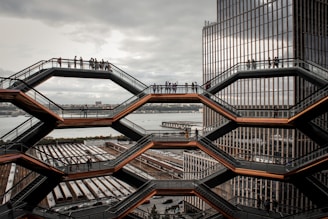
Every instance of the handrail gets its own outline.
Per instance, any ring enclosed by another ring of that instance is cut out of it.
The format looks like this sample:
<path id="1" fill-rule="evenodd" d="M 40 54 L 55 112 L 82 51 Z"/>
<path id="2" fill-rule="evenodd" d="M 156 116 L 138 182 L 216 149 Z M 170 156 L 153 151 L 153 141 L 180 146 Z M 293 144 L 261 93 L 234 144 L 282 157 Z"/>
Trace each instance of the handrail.
<path id="1" fill-rule="evenodd" d="M 277 66 L 274 65 L 274 60 L 265 60 L 250 62 L 252 63 L 246 62 L 241 62 L 236 64 L 229 68 L 210 80 L 209 80 L 202 85 L 202 87 L 207 88 L 207 89 L 213 86 L 215 86 L 228 78 L 241 71 L 248 71 L 260 69 L 272 69 L 276 67 L 277 68 L 284 68 L 299 67 L 317 75 L 318 75 L 323 78 L 323 79 L 328 80 L 328 70 L 310 61 L 306 61 L 298 59 L 289 58 L 287 59 L 280 59 Z M 269 63 L 270 61 L 271 65 Z"/>
<path id="2" fill-rule="evenodd" d="M 42 70 L 50 68 L 65 68 L 64 66 L 69 69 L 73 69 L 92 70 L 107 71 L 127 81 L 132 85 L 140 89 L 144 89 L 147 86 L 137 79 L 127 73 L 115 65 L 107 61 L 103 63 L 99 60 L 99 67 L 96 68 L 95 65 L 88 60 L 87 61 L 83 60 L 82 61 L 73 59 L 61 59 L 59 63 L 59 58 L 52 58 L 48 60 L 43 60 L 36 63 L 10 76 L 11 79 L 18 79 L 25 80 L 29 78 L 34 74 Z"/>
<path id="3" fill-rule="evenodd" d="M 78 108 L 71 108 L 65 107 L 61 112 L 60 116 L 65 119 L 72 118 L 111 118 L 112 113 L 113 109 L 94 108 L 90 108 L 86 109 L 82 107 Z"/>
<path id="4" fill-rule="evenodd" d="M 5 194 L 0 195 L 0 198 L 4 199 L 5 201 L 6 202 L 10 200 L 10 198 L 7 201 L 7 196 L 10 197 L 13 197 L 21 191 L 31 182 L 39 176 L 40 175 L 33 171 L 28 171 L 30 172 L 21 179 L 14 185 L 4 193 Z"/>
<path id="5" fill-rule="evenodd" d="M 150 88 L 148 87 L 142 91 L 138 94 L 131 97 L 119 105 L 112 109 L 99 109 L 95 108 L 87 109 L 78 109 L 74 108 L 74 109 L 67 108 L 63 109 L 62 113 L 62 117 L 65 118 L 75 118 L 79 117 L 90 118 L 112 118 L 138 101 L 142 98 L 144 97 L 144 91 L 145 91 Z M 71 110 L 71 113 L 67 113 L 70 112 Z"/>
<path id="6" fill-rule="evenodd" d="M 233 156 L 233 157 L 238 160 L 242 162 L 243 161 L 248 161 L 256 163 L 271 164 L 284 165 L 289 162 L 290 162 L 291 158 L 287 157 L 280 157 L 272 155 L 268 155 L 256 153 L 239 153 Z"/>
<path id="7" fill-rule="evenodd" d="M 39 122 L 39 121 L 41 121 L 34 117 L 31 117 L 25 121 L 10 131 L 3 135 L 0 139 L 4 142 L 10 142 L 12 141 L 23 133 L 30 129 L 31 128 Z"/>
<path id="8" fill-rule="evenodd" d="M 20 192 L 20 194 L 23 190 L 28 189 L 26 192 L 28 193 L 33 189 L 36 187 L 37 187 L 46 180 L 47 177 L 42 175 L 38 175 L 36 178 L 24 187 L 25 188 L 20 191 Z M 18 192 L 15 196 L 11 196 L 15 199 L 16 199 L 14 204 L 18 202 L 18 203 L 21 202 L 24 197 L 25 195 L 25 198 L 27 194 L 25 193 L 17 198 L 16 196 L 19 194 Z M 30 186 L 32 182 L 33 184 L 33 185 L 31 188 Z"/>
<path id="9" fill-rule="evenodd" d="M 220 171 L 226 168 L 225 166 L 218 162 L 218 163 L 215 164 L 205 169 L 199 171 L 193 172 L 191 172 L 183 171 L 183 179 L 197 179 L 201 181 L 202 182 L 207 181 L 205 180 L 209 178 L 207 177 L 210 177 L 216 174 Z"/>
<path id="10" fill-rule="evenodd" d="M 173 94 L 177 94 L 196 93 L 201 95 L 205 97 L 227 110 L 233 113 L 239 117 L 248 117 L 281 118 L 289 118 L 295 115 L 308 107 L 312 104 L 324 97 L 328 96 L 328 85 L 321 88 L 295 105 L 286 109 L 273 108 L 271 109 L 241 109 L 234 106 L 214 95 L 208 92 L 208 91 L 197 85 L 192 88 L 192 85 L 182 86 L 176 86 L 176 91 L 169 91 Z M 91 108 L 84 111 L 84 109 L 73 109 L 65 108 L 62 112 L 62 118 L 76 118 L 80 117 L 91 118 L 111 118 L 118 114 L 132 105 L 137 102 L 148 94 L 170 94 L 164 92 L 160 90 L 153 91 L 154 85 L 151 85 L 136 95 L 131 97 L 113 109 L 103 109 Z M 158 86 L 166 86 L 164 85 L 155 85 Z"/>
<path id="11" fill-rule="evenodd" d="M 321 99 L 328 96 L 328 84 L 306 97 L 296 104 L 292 106 L 287 109 L 280 109 L 276 108 L 268 109 L 240 109 L 233 106 L 221 99 L 201 88 L 198 90 L 203 91 L 202 95 L 214 101 L 221 106 L 236 114 L 237 116 L 242 117 L 251 117 L 282 118 L 290 118 L 295 115 L 301 112 Z"/>
<path id="12" fill-rule="evenodd" d="M 60 114 L 61 110 L 63 110 L 63 108 L 54 102 L 38 91 L 32 87 L 24 81 L 20 79 L 5 78 L 1 77 L 0 78 L 1 79 L 7 80 L 8 79 L 11 85 L 15 86 L 15 84 L 23 84 L 30 89 L 25 93 L 34 100 L 41 104 L 50 110 L 55 112 L 58 114 Z M 4 81 L 2 82 L 7 82 L 5 81 Z"/>
<path id="13" fill-rule="evenodd" d="M 38 72 L 41 68 L 40 67 L 47 62 L 49 61 L 43 60 L 40 61 L 14 74 L 10 76 L 10 78 L 15 79 L 22 79 L 23 77 L 23 80 L 28 77 L 29 77 L 37 71 L 35 71 L 37 68 Z"/>
<path id="14" fill-rule="evenodd" d="M 140 81 L 124 71 L 115 65 L 111 63 L 108 63 L 111 65 L 112 69 L 116 70 L 119 74 L 118 76 L 122 77 L 120 78 L 125 78 L 129 79 L 132 83 L 132 85 L 134 85 L 140 89 L 141 90 L 145 89 L 148 86 L 144 84 Z"/>
<path id="15" fill-rule="evenodd" d="M 303 61 L 307 64 L 309 64 L 309 66 L 307 66 L 311 72 L 316 73 L 314 74 L 318 74 L 320 75 L 327 80 L 328 78 L 328 69 L 325 68 L 316 63 L 313 62 L 309 60 L 305 61 Z"/>
<path id="16" fill-rule="evenodd" d="M 235 166 L 241 165 L 239 164 L 241 163 L 232 156 L 215 145 L 210 141 L 212 140 L 207 139 L 207 138 L 203 136 L 198 139 L 200 139 L 199 142 L 212 151 L 219 154 L 221 158 L 222 158 L 229 163 Z"/>
<path id="17" fill-rule="evenodd" d="M 145 93 L 148 93 L 150 89 L 150 87 L 148 87 L 146 88 L 138 94 L 131 97 L 125 101 L 114 108 L 111 112 L 111 113 L 112 118 L 115 114 L 116 115 L 126 109 L 130 106 L 137 102 L 145 96 Z"/>
<path id="18" fill-rule="evenodd" d="M 33 210 L 34 214 L 35 214 L 44 218 L 48 218 L 49 215 L 53 216 L 55 218 L 61 218 L 70 219 L 74 219 L 77 218 L 70 215 L 68 214 L 70 213 L 63 213 L 56 211 L 55 211 L 51 208 L 45 208 L 40 206 L 34 207 L 36 206 L 30 206 L 34 208 Z"/>
<path id="19" fill-rule="evenodd" d="M 231 122 L 231 121 L 223 117 L 218 122 L 210 126 L 204 127 L 204 129 L 202 131 L 203 135 L 205 136 L 215 131 L 219 128 L 223 127 Z"/>
<path id="20" fill-rule="evenodd" d="M 1 148 L 7 150 L 8 150 L 14 146 L 17 145 L 15 146 L 19 145 L 20 150 L 17 151 L 21 152 L 25 152 L 26 150 L 26 155 L 34 158 L 39 161 L 43 162 L 52 167 L 59 168 L 63 166 L 67 166 L 68 164 L 66 161 L 66 157 L 57 158 L 45 152 L 34 146 L 33 147 L 29 147 L 24 144 L 20 142 L 11 142 L 10 147 L 8 148 L 5 147 L 8 145 L 5 145 Z M 32 149 L 34 150 L 35 154 L 32 153 Z"/>
<path id="21" fill-rule="evenodd" d="M 271 156 L 251 154 L 244 154 L 249 157 L 248 161 L 262 163 L 266 163 L 278 165 L 285 166 L 286 170 L 290 171 L 306 163 L 311 162 L 317 159 L 326 154 L 328 146 L 327 145 L 306 155 L 296 158 L 293 160 L 288 160 L 288 158 L 283 158 Z M 81 171 L 85 171 L 89 170 L 88 164 L 79 162 L 75 163 L 71 163 L 71 161 L 76 161 L 81 157 L 85 156 L 73 156 L 63 157 L 57 158 L 44 152 L 37 148 L 33 147 L 40 155 L 36 156 L 32 154 L 30 149 L 27 153 L 28 155 L 33 157 L 36 159 L 46 163 L 50 166 L 54 167 L 63 171 L 67 173 L 75 172 L 77 170 Z M 97 162 L 92 162 L 91 165 L 93 170 L 100 169 L 105 169 L 112 168 L 118 165 L 129 156 L 134 153 L 143 148 L 141 147 L 154 139 L 154 135 L 147 135 L 140 139 L 135 145 L 124 152 L 115 158 L 108 160 Z M 215 146 L 212 142 L 204 137 L 199 136 L 199 142 L 214 152 L 219 154 L 219 156 L 235 166 L 240 165 L 243 161 L 236 156 L 232 156 L 224 151 Z M 187 172 L 190 174 L 203 174 L 204 170 L 196 172 Z M 263 158 L 268 160 L 268 162 L 258 161 L 254 158 Z M 219 170 L 224 168 L 219 165 L 223 164 L 217 164 L 219 168 Z M 102 154 L 91 154 L 93 156 L 104 155 Z M 272 157 L 271 161 L 269 157 Z M 283 159 L 284 161 L 280 160 Z"/>
<path id="22" fill-rule="evenodd" d="M 291 219 L 308 218 L 325 218 L 323 217 L 327 216 L 328 206 L 327 204 L 326 206 L 318 208 L 311 209 L 307 210 L 303 210 L 299 212 L 294 212 L 293 214 L 289 214 L 285 216 L 281 217 L 282 218 L 287 219 Z"/>
<path id="23" fill-rule="evenodd" d="M 290 118 L 291 117 L 297 114 L 321 99 L 327 97 L 328 95 L 328 84 L 326 85 L 314 92 L 297 103 L 293 106 L 292 106 L 288 109 L 289 113 Z"/>
<path id="24" fill-rule="evenodd" d="M 79 158 L 85 158 L 85 155 L 75 156 L 61 156 L 60 158 L 54 157 L 37 148 L 38 147 L 33 147 L 33 150 L 36 150 L 40 155 L 36 156 L 32 154 L 32 150 L 28 150 L 28 155 L 34 157 L 39 160 L 45 162 L 49 165 L 53 167 L 57 168 L 67 173 L 73 173 L 77 171 L 83 172 L 84 171 L 90 171 L 87 163 L 78 162 Z M 127 157 L 139 150 L 142 149 L 142 145 L 147 144 L 151 139 L 151 135 L 145 136 L 136 143 L 135 145 L 116 157 L 109 160 L 108 159 L 103 161 L 95 162 L 91 162 L 89 166 L 92 166 L 92 170 L 96 170 L 112 168 L 117 165 L 121 162 Z M 210 175 L 214 170 L 212 169 L 218 170 L 224 168 L 219 166 L 222 165 L 218 163 L 212 166 L 207 169 L 195 172 L 188 172 L 189 176 L 196 174 L 197 175 L 202 174 L 203 176 L 206 171 L 206 175 Z M 96 157 L 100 156 L 105 154 L 102 153 L 100 154 L 93 154 L 88 156 Z"/>
<path id="25" fill-rule="evenodd" d="M 238 116 L 249 117 L 269 117 L 267 118 L 276 117 L 290 117 L 305 109 L 309 106 L 317 101 L 322 98 L 328 95 L 328 85 L 321 88 L 295 105 L 287 109 L 279 109 L 275 108 L 271 109 L 238 109 L 225 101 L 208 92 L 200 86 L 184 85 L 186 86 L 180 85 L 182 86 L 176 86 L 176 90 L 171 92 L 184 94 L 187 93 L 197 93 L 202 95 L 218 104 Z M 28 95 L 39 102 L 45 100 L 43 104 L 45 106 L 49 109 L 60 115 L 64 118 L 77 118 L 79 117 L 96 118 L 112 117 L 116 115 L 122 111 L 135 103 L 145 96 L 145 94 L 158 93 L 164 93 L 158 90 L 154 91 L 155 86 L 153 85 L 146 88 L 138 94 L 128 99 L 113 109 L 103 109 L 93 108 L 87 109 L 65 108 L 65 109 L 55 103 L 33 88 L 32 88 L 23 81 L 19 80 L 22 83 L 30 87 L 30 91 L 27 92 Z M 166 86 L 164 85 L 155 85 L 158 86 Z"/>
<path id="26" fill-rule="evenodd" d="M 135 145 L 124 152 L 118 156 L 110 162 L 111 166 L 115 166 L 119 164 L 129 156 L 132 154 L 136 153 L 139 150 L 143 148 L 143 146 L 150 142 L 149 135 L 146 135 L 138 141 Z"/>
<path id="27" fill-rule="evenodd" d="M 238 116 L 239 116 L 239 113 L 237 109 L 233 106 L 227 102 L 218 97 L 213 94 L 212 94 L 205 89 L 199 86 L 200 93 L 203 97 L 204 96 L 213 101 L 219 105 L 224 107 L 226 109 L 234 113 Z"/>
<path id="28" fill-rule="evenodd" d="M 286 169 L 290 171 L 299 167 L 307 163 L 312 162 L 318 159 L 324 155 L 327 155 L 328 148 L 328 144 L 325 145 L 315 150 L 310 153 L 304 155 L 294 159 L 286 163 L 285 164 Z"/>
<path id="29" fill-rule="evenodd" d="M 213 203 L 225 212 L 231 216 L 235 215 L 236 212 L 238 208 L 223 198 L 219 196 L 210 189 L 209 187 L 202 183 L 203 184 L 199 184 L 198 182 L 198 184 L 195 188 L 196 191 L 200 193 L 210 201 Z"/>
<path id="30" fill-rule="evenodd" d="M 153 90 L 155 86 L 154 85 L 150 85 L 138 94 L 131 97 L 112 109 L 97 109 L 93 108 L 89 109 L 86 109 L 87 113 L 82 115 L 81 113 L 85 109 L 73 109 L 65 108 L 62 112 L 62 116 L 65 118 L 73 118 L 80 117 L 91 118 L 95 118 L 113 117 L 137 102 L 148 94 L 164 94 L 165 92 L 157 90 L 157 86 L 167 86 L 165 85 L 156 85 L 156 91 Z M 203 89 L 198 85 L 177 85 L 174 91 L 170 91 L 170 93 L 175 94 L 197 93 L 206 96 L 206 95 L 213 101 L 229 110 L 233 112 L 237 112 L 237 109 L 228 103 L 219 98 Z M 66 113 L 70 111 L 73 113 Z M 170 94 L 167 91 L 166 94 Z"/>
<path id="31" fill-rule="evenodd" d="M 324 146 L 304 155 L 293 159 L 294 158 L 286 157 L 279 157 L 272 155 L 268 155 L 249 153 L 240 153 L 233 157 L 237 160 L 241 162 L 245 161 L 244 160 L 257 163 L 268 164 L 273 164 L 283 166 L 285 167 L 287 171 L 290 171 L 306 164 L 307 163 L 312 162 L 327 154 L 328 148 L 328 144 L 324 145 Z M 241 157 L 245 157 L 247 159 L 241 159 Z"/>
<path id="32" fill-rule="evenodd" d="M 105 212 L 111 212 L 116 214 L 119 215 L 125 211 L 129 206 L 132 203 L 141 198 L 143 198 L 143 195 L 154 189 L 155 183 L 151 180 L 149 180 L 140 187 L 133 193 L 127 198 L 122 201 L 118 203 L 113 207 L 110 207 L 105 210 Z"/>
<path id="33" fill-rule="evenodd" d="M 195 87 L 187 85 L 188 86 L 178 86 L 180 93 L 189 93 L 188 89 L 193 93 L 195 88 L 197 94 L 199 90 L 203 90 L 201 93 L 206 96 L 235 113 L 245 116 L 254 116 L 254 110 L 244 109 L 237 109 L 231 105 L 219 98 L 214 95 L 212 95 L 200 86 L 196 85 Z M 50 65 L 50 67 L 58 67 L 59 64 L 57 58 L 53 58 L 46 61 L 41 61 L 13 75 L 9 78 L 3 78 L 2 82 L 9 79 L 11 85 L 12 80 L 18 80 L 28 86 L 25 82 L 18 78 L 24 77 L 24 79 L 30 76 L 31 70 L 36 69 L 44 68 L 46 65 Z M 325 69 L 315 64 L 308 62 L 296 59 L 281 59 L 282 65 L 281 67 L 289 67 L 300 66 L 305 68 L 305 63 L 307 67 L 312 66 L 320 70 L 320 72 L 325 72 L 324 77 L 328 79 L 328 70 Z M 37 95 L 35 93 L 28 95 L 35 99 L 39 96 L 42 96 L 41 100 L 46 99 L 47 103 L 43 104 L 49 108 L 50 110 L 53 105 L 58 110 L 58 114 L 62 112 L 62 108 L 32 88 Z M 234 65 L 227 70 L 215 78 L 226 76 L 234 72 L 237 68 L 237 72 L 238 70 L 245 69 L 245 65 L 248 65 L 248 63 L 243 62 Z M 83 66 L 89 64 L 89 61 L 82 61 L 82 65 L 79 60 L 66 59 L 62 59 L 61 63 L 66 63 L 68 65 L 75 62 L 75 69 L 77 65 L 83 70 Z M 142 88 L 144 88 L 143 92 L 135 96 L 142 96 L 146 93 L 152 93 L 156 93 L 156 88 L 161 87 L 161 91 L 163 85 L 151 86 L 147 87 L 143 84 Z M 116 114 L 119 110 L 120 111 L 128 105 L 127 103 L 132 103 L 135 101 L 135 97 L 131 98 L 109 112 Z M 255 61 L 256 68 L 271 68 L 268 64 L 268 59 L 263 61 Z M 123 70 L 110 63 L 113 67 L 118 69 L 120 71 L 119 76 L 129 78 L 136 80 L 136 79 L 129 75 L 125 75 Z M 276 113 L 268 111 L 263 112 L 259 112 L 260 116 L 270 117 Z M 293 106 L 290 110 L 290 115 L 295 115 L 297 106 Z M 287 114 L 287 110 L 279 110 L 279 115 L 283 116 Z M 305 100 L 298 104 L 298 108 L 301 104 L 304 107 L 309 106 L 303 103 Z M 327 95 L 327 90 L 324 90 L 319 97 L 323 95 Z M 318 98 L 314 99 L 312 94 L 312 102 Z M 71 110 L 67 108 L 65 112 L 69 111 Z M 96 111 L 93 108 L 90 112 Z M 98 110 L 96 114 L 98 118 Z M 214 81 L 215 77 L 211 80 Z M 63 116 L 66 117 L 64 112 Z M 184 88 L 184 92 L 181 92 L 183 90 Z"/>
<path id="34" fill-rule="evenodd" d="M 312 123 L 319 127 L 323 130 L 327 132 L 328 132 L 328 121 L 322 118 L 319 117 L 315 118 L 313 121 L 312 119 Z"/>
<path id="35" fill-rule="evenodd" d="M 263 205 L 263 204 L 265 200 L 260 200 L 256 198 L 252 198 L 239 196 L 233 196 L 232 198 L 228 200 L 231 204 L 238 206 L 245 206 L 253 208 L 259 208 L 263 210 L 265 210 L 265 208 Z M 273 201 L 269 201 L 269 203 L 270 209 L 275 212 L 279 212 L 283 214 L 289 215 L 291 211 L 301 212 L 303 211 L 301 208 L 284 204 L 280 204 L 277 199 L 275 204 Z"/>
<path id="36" fill-rule="evenodd" d="M 138 131 L 143 134 L 146 134 L 147 131 L 142 127 L 139 125 L 135 123 L 134 123 L 126 118 L 123 118 L 119 121 L 123 124 L 137 131 Z"/>

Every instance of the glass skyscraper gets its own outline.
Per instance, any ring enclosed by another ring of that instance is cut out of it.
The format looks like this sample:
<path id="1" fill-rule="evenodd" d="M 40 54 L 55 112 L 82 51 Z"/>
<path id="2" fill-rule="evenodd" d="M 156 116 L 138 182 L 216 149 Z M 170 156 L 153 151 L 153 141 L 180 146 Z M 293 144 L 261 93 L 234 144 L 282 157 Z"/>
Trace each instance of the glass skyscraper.
<path id="1" fill-rule="evenodd" d="M 283 66 L 288 60 L 299 59 L 328 68 L 328 0 L 217 0 L 217 20 L 213 22 L 205 22 L 202 39 L 203 49 L 203 84 L 211 80 L 238 63 L 245 63 L 252 60 L 256 63 L 272 63 L 276 56 L 279 61 L 278 68 Z M 301 132 L 297 128 L 288 129 L 268 127 L 239 127 L 216 140 L 216 145 L 238 159 L 249 159 L 258 156 L 258 161 L 269 162 L 282 162 L 296 158 L 306 154 L 321 146 Z M 299 76 L 274 76 L 270 77 L 247 78 L 240 79 L 220 90 L 215 95 L 236 108 L 243 110 L 250 110 L 254 113 L 260 113 L 266 110 L 283 110 L 288 109 L 320 88 L 316 85 Z M 294 207 L 305 209 L 311 208 L 314 204 L 294 186 L 288 183 L 242 176 L 238 176 L 231 180 L 231 195 L 236 203 L 255 206 L 251 200 L 261 199 L 270 201 L 277 200 L 281 205 L 288 206 L 291 212 Z M 204 106 L 204 126 L 215 126 L 225 122 L 225 118 L 209 108 Z M 327 112 L 312 121 L 327 130 Z M 327 184 L 327 178 L 325 174 L 319 173 L 314 175 L 325 184 Z"/>

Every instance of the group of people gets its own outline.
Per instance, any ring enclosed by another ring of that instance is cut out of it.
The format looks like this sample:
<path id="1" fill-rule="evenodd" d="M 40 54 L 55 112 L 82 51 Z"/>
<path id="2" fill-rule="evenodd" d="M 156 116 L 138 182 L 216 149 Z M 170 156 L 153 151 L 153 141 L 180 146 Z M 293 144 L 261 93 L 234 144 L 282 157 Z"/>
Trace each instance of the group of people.
<path id="1" fill-rule="evenodd" d="M 185 133 L 185 138 L 188 139 L 189 139 L 189 128 L 185 128 L 184 131 L 185 131 L 184 135 Z M 199 132 L 197 128 L 195 130 L 195 139 L 198 140 L 199 134 Z"/>
<path id="2" fill-rule="evenodd" d="M 177 82 L 173 83 L 172 83 L 168 81 L 166 81 L 164 87 L 165 93 L 176 93 L 177 89 Z M 152 89 L 153 87 L 153 92 L 156 93 L 163 93 L 163 85 L 156 85 L 156 83 L 154 83 Z"/>
<path id="3" fill-rule="evenodd" d="M 89 69 L 98 70 L 104 70 L 112 72 L 110 71 L 112 71 L 110 63 L 108 61 L 104 61 L 103 59 L 100 61 L 99 61 L 95 58 L 90 58 L 89 63 Z"/>
<path id="4" fill-rule="evenodd" d="M 103 59 L 100 61 L 99 62 L 96 58 L 92 58 L 92 56 L 89 61 L 89 69 L 96 70 L 104 70 L 112 72 L 111 65 L 109 62 L 110 61 L 104 61 Z M 77 56 L 75 56 L 73 62 L 73 67 L 76 68 L 79 64 L 79 68 L 82 69 L 84 68 L 84 62 L 82 57 L 81 56 L 78 60 Z M 57 62 L 60 68 L 62 67 L 62 59 L 60 56 L 58 59 L 57 57 Z M 71 63 L 68 59 L 67 64 L 68 68 L 71 68 Z"/>
<path id="5" fill-rule="evenodd" d="M 164 89 L 164 93 L 176 93 L 177 91 L 178 83 L 176 82 L 173 83 L 169 81 L 166 81 L 164 85 L 156 85 L 156 83 L 155 83 L 152 85 L 153 93 L 163 93 L 163 89 Z M 198 87 L 197 86 L 197 82 L 192 82 L 191 85 L 192 92 L 197 92 Z M 188 89 L 189 87 L 188 83 L 185 83 L 185 92 L 188 93 Z"/>
<path id="6" fill-rule="evenodd" d="M 273 58 L 275 59 L 271 60 L 270 56 L 268 59 L 268 63 L 270 69 L 272 65 L 273 67 L 274 68 L 278 68 L 279 66 L 279 58 L 277 56 Z M 248 58 L 247 64 L 246 62 L 247 70 L 251 69 L 252 66 L 252 69 L 256 69 L 257 65 L 256 67 L 256 62 L 253 58 L 251 62 Z"/>
<path id="7" fill-rule="evenodd" d="M 248 58 L 247 64 L 246 64 L 248 71 L 252 65 L 252 69 L 256 69 L 256 62 L 253 58 L 252 61 L 252 63 Z"/>
<path id="8" fill-rule="evenodd" d="M 273 62 L 273 68 L 276 68 L 274 67 L 278 68 L 279 66 L 279 58 L 278 57 L 274 57 Z M 269 67 L 270 69 L 272 65 L 272 64 L 270 56 L 268 59 Z"/>

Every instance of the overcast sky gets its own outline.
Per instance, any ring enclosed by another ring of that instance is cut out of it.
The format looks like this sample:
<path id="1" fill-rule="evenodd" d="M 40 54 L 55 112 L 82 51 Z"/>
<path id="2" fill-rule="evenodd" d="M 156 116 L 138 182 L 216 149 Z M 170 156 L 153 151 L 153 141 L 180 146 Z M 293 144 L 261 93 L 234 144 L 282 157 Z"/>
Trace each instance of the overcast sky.
<path id="1" fill-rule="evenodd" d="M 216 21 L 216 0 L 65 0 L 1 0 L 0 5 L 0 23 L 1 27 L 0 54 L 0 76 L 8 76 L 21 70 L 41 60 L 47 60 L 54 57 L 71 58 L 82 56 L 84 60 L 88 60 L 92 57 L 108 60 L 147 85 L 164 83 L 166 80 L 181 83 L 196 81 L 202 85 L 202 30 L 205 20 Z M 120 103 L 133 95 L 112 83 L 101 80 L 72 79 L 64 78 L 53 78 L 36 88 L 48 97 L 58 103 L 86 103 L 91 104 L 98 100 L 104 103 Z"/>

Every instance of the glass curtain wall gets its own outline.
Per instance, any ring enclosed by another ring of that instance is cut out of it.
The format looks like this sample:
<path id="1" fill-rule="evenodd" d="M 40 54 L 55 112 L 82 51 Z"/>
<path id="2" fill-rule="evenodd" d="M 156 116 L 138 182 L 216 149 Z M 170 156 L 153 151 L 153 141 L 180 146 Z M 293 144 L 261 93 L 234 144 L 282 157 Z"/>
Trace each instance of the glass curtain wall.
<path id="1" fill-rule="evenodd" d="M 321 3 L 324 1 L 296 0 L 217 0 L 217 22 L 206 22 L 203 31 L 203 83 L 207 82 L 238 63 L 245 63 L 249 60 L 270 62 L 275 57 L 279 57 L 279 64 L 282 68 L 284 60 L 298 58 L 315 62 L 327 67 L 327 53 L 328 49 L 327 42 L 327 4 Z M 314 142 L 299 131 L 295 129 L 240 127 L 217 140 L 218 146 L 239 159 L 247 159 L 259 156 L 263 162 L 281 162 L 301 156 L 313 150 L 318 147 Z M 248 109 L 259 112 L 264 110 L 287 109 L 303 99 L 318 88 L 300 77 L 288 76 L 266 78 L 240 79 L 217 93 L 217 96 L 239 109 Z M 259 199 L 272 201 L 276 199 L 280 205 L 290 206 L 290 212 L 295 207 L 306 209 L 313 205 L 292 185 L 285 183 L 247 177 L 237 177 L 231 181 L 234 202 L 247 205 L 256 205 L 255 200 Z M 204 126 L 212 126 L 224 121 L 220 115 L 204 106 Z M 327 116 L 323 115 L 322 117 L 327 121 Z"/>

